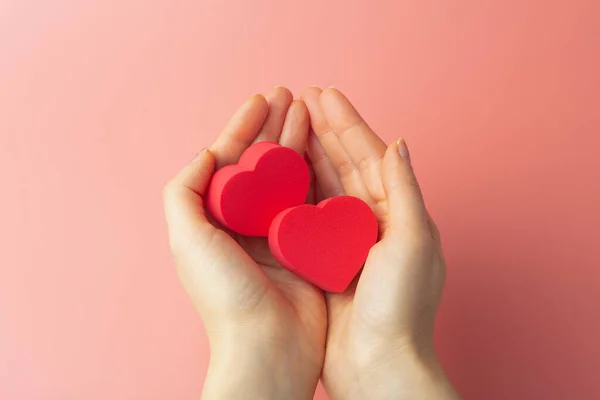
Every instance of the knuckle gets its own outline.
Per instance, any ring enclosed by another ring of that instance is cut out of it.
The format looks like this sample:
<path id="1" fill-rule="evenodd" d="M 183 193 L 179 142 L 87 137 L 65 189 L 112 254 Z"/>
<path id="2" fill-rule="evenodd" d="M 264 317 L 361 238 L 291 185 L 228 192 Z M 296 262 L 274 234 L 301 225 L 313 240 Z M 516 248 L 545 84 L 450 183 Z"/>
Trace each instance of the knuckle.
<path id="1" fill-rule="evenodd" d="M 321 140 L 322 139 L 331 138 L 335 137 L 335 132 L 327 126 L 322 130 L 318 132 L 315 131 L 316 136 Z"/>
<path id="2" fill-rule="evenodd" d="M 367 157 L 361 158 L 358 162 L 358 167 L 359 169 L 364 171 L 374 167 L 379 163 L 380 159 L 379 157 L 375 156 L 369 156 Z"/>
<path id="3" fill-rule="evenodd" d="M 431 235 L 427 229 L 413 229 L 409 234 L 405 235 L 403 239 L 410 249 L 417 253 L 427 253 L 433 250 L 434 242 Z"/>
<path id="4" fill-rule="evenodd" d="M 368 126 L 364 120 L 360 120 L 355 122 L 354 122 L 349 125 L 341 131 L 338 135 L 338 137 L 343 138 L 341 137 L 346 136 L 349 134 L 354 131 L 359 130 L 359 131 L 364 129 Z"/>
<path id="5" fill-rule="evenodd" d="M 422 196 L 422 193 L 421 188 L 419 183 L 414 175 L 412 175 L 409 180 L 409 184 L 415 192 L 419 194 L 419 196 Z"/>
<path id="6" fill-rule="evenodd" d="M 441 234 L 437 226 L 434 221 L 430 218 L 428 220 L 428 225 L 432 236 L 434 240 L 435 241 L 439 243 L 441 242 Z"/>
<path id="7" fill-rule="evenodd" d="M 183 248 L 181 235 L 176 233 L 170 232 L 169 233 L 169 247 L 172 253 L 175 254 L 181 253 L 182 248 Z"/>
<path id="8" fill-rule="evenodd" d="M 329 157 L 327 155 L 324 151 L 318 151 L 320 152 L 315 152 L 312 154 L 311 155 L 312 163 L 315 164 L 320 164 L 320 163 L 329 161 Z"/>
<path id="9" fill-rule="evenodd" d="M 173 234 L 169 234 L 169 248 L 171 252 L 175 257 L 176 259 L 180 256 L 186 253 L 186 252 L 189 247 L 189 241 L 182 238 L 181 235 Z"/>
<path id="10" fill-rule="evenodd" d="M 359 172 L 358 171 L 358 167 L 350 160 L 346 160 L 340 163 L 339 163 L 337 167 L 340 177 L 348 177 L 354 175 Z"/>
<path id="11" fill-rule="evenodd" d="M 169 181 L 163 186 L 162 193 L 163 200 L 166 202 L 173 196 L 173 192 L 175 191 L 175 185 L 173 181 Z"/>
<path id="12" fill-rule="evenodd" d="M 172 254 L 175 255 L 180 254 L 181 252 L 181 246 L 179 241 L 170 236 L 169 239 L 169 248 Z"/>

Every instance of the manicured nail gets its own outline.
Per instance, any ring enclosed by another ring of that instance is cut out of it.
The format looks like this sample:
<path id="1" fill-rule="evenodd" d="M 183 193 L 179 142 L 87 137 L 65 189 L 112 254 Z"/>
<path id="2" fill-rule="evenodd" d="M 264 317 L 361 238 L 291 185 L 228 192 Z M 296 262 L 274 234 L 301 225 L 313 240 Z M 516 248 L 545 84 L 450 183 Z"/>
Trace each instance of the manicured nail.
<path id="1" fill-rule="evenodd" d="M 408 148 L 404 139 L 398 139 L 396 143 L 397 145 L 398 152 L 403 159 L 407 161 L 410 161 L 410 154 Z"/>

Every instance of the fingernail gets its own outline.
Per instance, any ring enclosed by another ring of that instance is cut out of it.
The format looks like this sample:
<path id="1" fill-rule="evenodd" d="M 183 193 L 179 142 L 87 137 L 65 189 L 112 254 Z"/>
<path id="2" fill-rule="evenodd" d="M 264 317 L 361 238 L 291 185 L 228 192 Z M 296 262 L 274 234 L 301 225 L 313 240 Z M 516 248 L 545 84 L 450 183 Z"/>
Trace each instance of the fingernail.
<path id="1" fill-rule="evenodd" d="M 194 156 L 190 162 L 191 163 L 197 162 L 201 157 L 209 151 L 208 148 L 204 148 L 198 153 Z"/>
<path id="2" fill-rule="evenodd" d="M 265 97 L 260 93 L 256 93 L 252 95 L 246 99 L 246 103 L 247 102 L 255 98 L 260 97 Z"/>
<path id="3" fill-rule="evenodd" d="M 403 159 L 407 161 L 410 161 L 410 154 L 407 146 L 405 141 L 401 138 L 396 141 L 398 152 Z"/>
<path id="4" fill-rule="evenodd" d="M 334 86 L 329 86 L 328 89 L 338 89 Z"/>

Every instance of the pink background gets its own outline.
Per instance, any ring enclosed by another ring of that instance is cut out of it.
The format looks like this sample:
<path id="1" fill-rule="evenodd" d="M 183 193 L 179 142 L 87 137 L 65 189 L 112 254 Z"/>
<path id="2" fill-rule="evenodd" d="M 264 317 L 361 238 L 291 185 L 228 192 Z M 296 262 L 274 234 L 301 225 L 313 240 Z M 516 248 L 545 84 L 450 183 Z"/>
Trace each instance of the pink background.
<path id="1" fill-rule="evenodd" d="M 217 134 L 235 108 L 249 95 L 284 83 L 297 93 L 307 85 L 334 85 L 345 92 L 386 140 L 407 137 L 427 200 L 444 236 L 450 278 L 438 322 L 437 341 L 440 357 L 465 399 L 600 399 L 600 246 L 598 240 L 600 193 L 600 2 L 531 0 L 350 1 L 116 0 L 0 0 L 0 399 L 83 399 L 198 399 L 209 355 L 201 324 L 176 279 L 168 249 L 161 202 L 161 185 Z"/>

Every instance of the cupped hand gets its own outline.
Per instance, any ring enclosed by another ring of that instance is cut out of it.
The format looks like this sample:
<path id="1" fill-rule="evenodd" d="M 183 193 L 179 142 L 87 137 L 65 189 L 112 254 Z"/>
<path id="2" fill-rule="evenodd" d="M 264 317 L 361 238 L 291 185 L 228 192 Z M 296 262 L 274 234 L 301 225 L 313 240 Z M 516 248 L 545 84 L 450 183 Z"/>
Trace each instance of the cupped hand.
<path id="1" fill-rule="evenodd" d="M 327 346 L 323 375 L 324 385 L 332 399 L 408 399 L 421 398 L 454 399 L 458 398 L 436 359 L 433 347 L 433 325 L 445 278 L 445 265 L 438 232 L 427 211 L 413 170 L 405 141 L 399 140 L 388 146 L 375 134 L 347 99 L 337 89 L 331 88 L 324 91 L 312 86 L 301 96 L 308 107 L 313 133 L 309 139 L 308 152 L 317 180 L 317 200 L 343 194 L 359 197 L 371 206 L 379 222 L 381 240 L 372 248 L 361 274 L 345 293 L 327 295 L 328 323 Z"/>
<path id="2" fill-rule="evenodd" d="M 203 197 L 214 170 L 237 162 L 242 153 L 253 143 L 259 141 L 274 141 L 304 154 L 309 132 L 309 116 L 303 101 L 294 101 L 291 93 L 286 88 L 276 87 L 265 96 L 256 95 L 247 100 L 235 114 L 211 148 L 203 151 L 165 186 L 164 198 L 170 241 L 180 279 L 205 325 L 211 349 L 211 361 L 203 392 L 203 399 L 218 398 L 311 399 L 320 375 L 323 362 L 326 330 L 326 309 L 322 292 L 279 266 L 270 252 L 266 238 L 246 237 L 228 232 L 206 215 L 203 204 Z"/>

